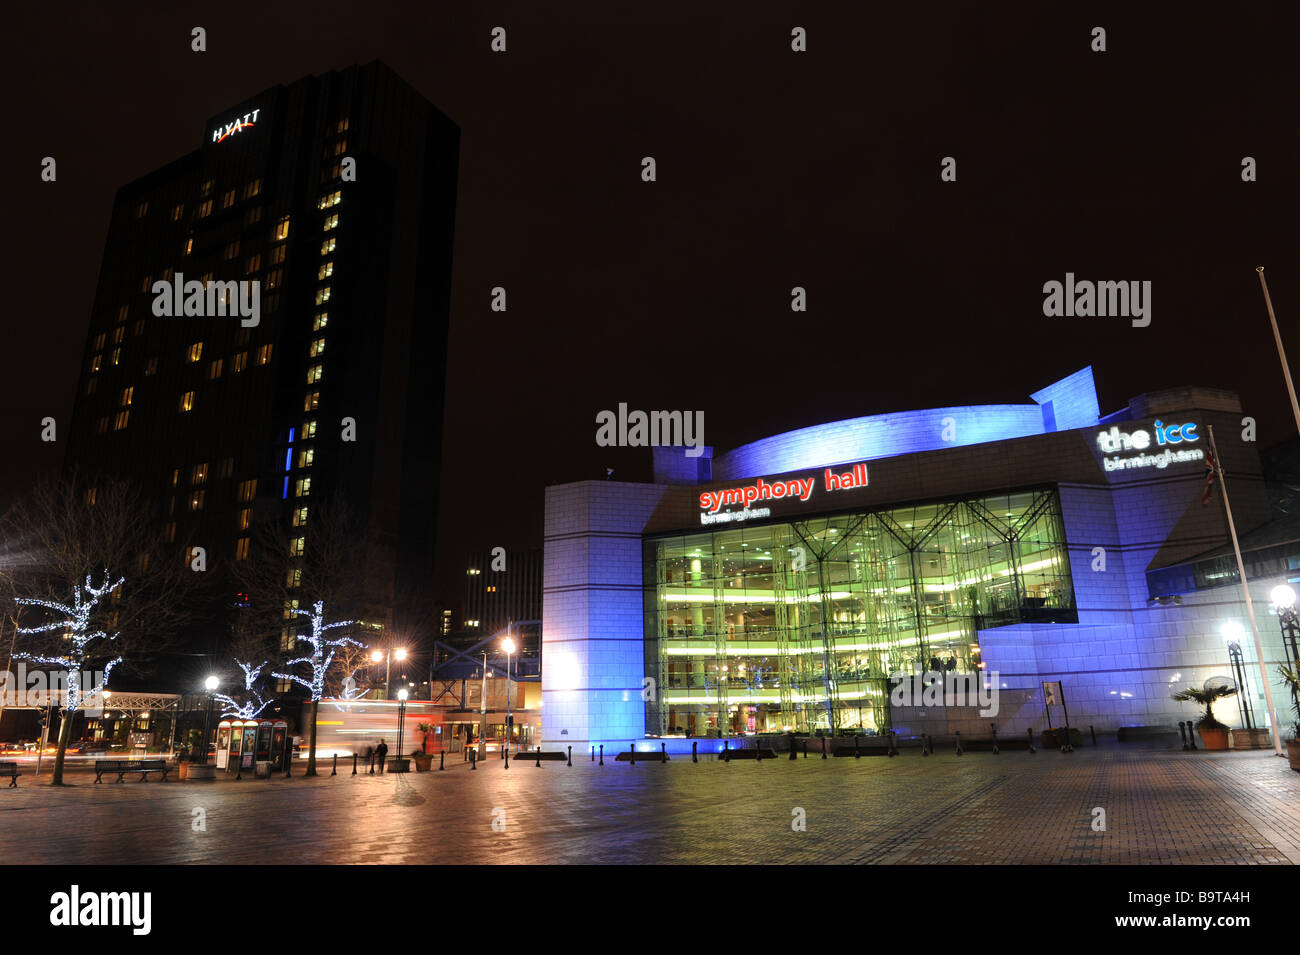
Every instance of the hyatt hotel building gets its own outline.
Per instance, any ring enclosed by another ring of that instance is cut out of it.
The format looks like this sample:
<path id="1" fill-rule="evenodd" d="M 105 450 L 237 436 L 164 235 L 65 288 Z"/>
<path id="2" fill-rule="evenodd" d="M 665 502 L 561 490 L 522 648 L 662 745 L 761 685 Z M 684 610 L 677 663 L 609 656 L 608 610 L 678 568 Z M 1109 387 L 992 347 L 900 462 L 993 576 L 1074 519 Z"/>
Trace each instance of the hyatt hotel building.
<path id="1" fill-rule="evenodd" d="M 1140 395 L 1116 412 L 1101 415 L 1091 367 L 1033 393 L 1025 404 L 954 407 L 890 413 L 817 425 L 691 458 L 683 448 L 656 448 L 654 484 L 586 480 L 546 490 L 543 616 L 543 746 L 687 747 L 693 742 L 771 733 L 988 733 L 991 721 L 1004 736 L 1047 726 L 1043 682 L 1060 681 L 1071 725 L 1109 733 L 1130 725 L 1170 727 L 1199 715 L 1197 706 L 1171 701 L 1172 692 L 1231 674 L 1226 636 L 1241 643 L 1247 692 L 1217 704 L 1217 717 L 1239 727 L 1249 706 L 1258 728 L 1269 720 L 1218 486 L 1204 505 L 1210 424 L 1214 429 L 1246 558 L 1270 678 L 1286 657 L 1268 591 L 1300 573 L 1288 536 L 1276 532 L 1259 452 L 1243 435 L 1243 409 L 1232 391 L 1194 387 Z M 975 707 L 891 707 L 891 673 L 982 671 L 998 687 L 998 715 L 981 719 Z M 1272 692 L 1280 711 L 1291 701 L 1276 682 Z M 1053 726 L 1066 714 L 1052 706 Z"/>

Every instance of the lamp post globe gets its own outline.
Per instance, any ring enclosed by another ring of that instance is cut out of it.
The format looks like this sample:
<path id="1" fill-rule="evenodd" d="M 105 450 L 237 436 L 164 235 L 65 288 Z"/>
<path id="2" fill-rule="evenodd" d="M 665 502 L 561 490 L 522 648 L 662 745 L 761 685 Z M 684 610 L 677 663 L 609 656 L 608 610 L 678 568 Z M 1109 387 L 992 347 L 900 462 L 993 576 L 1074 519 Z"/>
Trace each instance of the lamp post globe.
<path id="1" fill-rule="evenodd" d="M 210 734 L 210 727 L 214 700 L 213 695 L 219 685 L 219 679 L 214 675 L 209 675 L 204 681 L 204 687 L 208 695 L 208 705 L 205 720 L 205 724 L 202 742 L 200 761 L 200 765 L 207 765 Z"/>

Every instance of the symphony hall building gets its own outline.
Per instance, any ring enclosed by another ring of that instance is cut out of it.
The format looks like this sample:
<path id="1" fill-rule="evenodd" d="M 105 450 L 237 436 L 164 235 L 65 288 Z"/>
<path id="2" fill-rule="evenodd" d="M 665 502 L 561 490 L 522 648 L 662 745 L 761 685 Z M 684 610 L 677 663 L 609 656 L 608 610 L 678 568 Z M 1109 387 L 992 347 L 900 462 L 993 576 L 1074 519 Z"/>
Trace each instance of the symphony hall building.
<path id="1" fill-rule="evenodd" d="M 543 747 L 689 747 L 690 742 L 773 733 L 987 732 L 992 721 L 1002 736 L 1047 726 L 1043 682 L 1059 680 L 1071 725 L 1112 733 L 1123 726 L 1173 726 L 1198 715 L 1197 707 L 1169 699 L 1176 690 L 1232 674 L 1225 635 L 1241 643 L 1247 692 L 1218 704 L 1215 715 L 1232 726 L 1269 724 L 1267 710 L 1217 481 L 1208 504 L 1202 503 L 1212 425 L 1246 559 L 1270 677 L 1287 657 L 1268 594 L 1279 583 L 1300 578 L 1300 547 L 1274 533 L 1260 453 L 1248 438 L 1236 393 L 1194 386 L 1141 395 L 1114 413 L 1101 414 L 1090 367 L 1036 391 L 1025 404 L 971 406 L 897 412 L 821 424 L 689 458 L 683 448 L 655 448 L 655 483 L 585 481 L 546 488 L 543 589 Z M 927 671 L 985 674 L 998 688 L 998 714 L 980 720 L 975 708 L 891 706 L 889 675 Z M 1289 711 L 1289 698 L 1274 682 L 1278 710 Z"/>

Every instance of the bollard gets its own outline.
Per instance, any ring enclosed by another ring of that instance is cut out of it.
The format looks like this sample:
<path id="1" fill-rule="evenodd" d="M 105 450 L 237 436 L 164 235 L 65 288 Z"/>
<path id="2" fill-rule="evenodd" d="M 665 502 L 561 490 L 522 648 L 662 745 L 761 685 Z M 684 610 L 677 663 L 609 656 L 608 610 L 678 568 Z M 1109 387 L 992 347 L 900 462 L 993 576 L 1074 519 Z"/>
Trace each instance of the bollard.
<path id="1" fill-rule="evenodd" d="M 536 755 L 535 768 L 541 768 L 541 762 L 540 755 L 541 751 L 539 746 L 536 751 Z"/>
<path id="2" fill-rule="evenodd" d="M 1095 730 L 1094 726 L 1091 723 L 1089 726 L 1092 743 L 1094 747 L 1097 745 Z"/>
<path id="3" fill-rule="evenodd" d="M 661 742 L 661 749 L 662 761 L 665 762 L 667 761 L 666 744 Z"/>
<path id="4" fill-rule="evenodd" d="M 803 741 L 802 749 L 803 751 L 803 758 L 806 759 L 807 757 L 807 741 L 806 737 Z"/>
<path id="5" fill-rule="evenodd" d="M 1182 749 L 1185 751 L 1189 749 L 1185 729 L 1185 723 L 1179 720 L 1178 725 L 1180 732 L 1180 736 L 1182 744 Z"/>
<path id="6" fill-rule="evenodd" d="M 445 751 L 440 753 L 440 764 L 439 768 L 442 772 L 445 768 L 445 762 L 444 764 L 445 756 Z"/>
<path id="7" fill-rule="evenodd" d="M 504 769 L 507 770 L 509 769 L 509 761 L 508 744 L 503 748 L 504 758 Z"/>
<path id="8" fill-rule="evenodd" d="M 595 748 L 593 745 L 591 748 L 591 762 L 594 763 L 595 761 Z"/>
<path id="9" fill-rule="evenodd" d="M 821 737 L 821 742 L 822 748 L 821 757 L 824 761 L 827 757 L 826 737 Z"/>
<path id="10" fill-rule="evenodd" d="M 237 773 L 236 780 L 242 780 L 242 758 L 240 758 L 237 763 Z"/>
<path id="11" fill-rule="evenodd" d="M 369 766 L 368 775 L 375 775 L 375 770 L 374 766 L 375 760 L 373 753 L 369 758 Z"/>
<path id="12" fill-rule="evenodd" d="M 956 749 L 955 751 L 957 756 L 963 755 L 963 750 L 961 746 L 960 735 L 960 731 L 956 731 Z"/>
<path id="13" fill-rule="evenodd" d="M 1197 751 L 1196 736 L 1193 722 L 1189 720 L 1187 723 L 1187 735 L 1191 751 Z"/>
<path id="14" fill-rule="evenodd" d="M 1027 731 L 1028 735 L 1029 751 L 1032 754 L 1036 752 L 1033 741 L 1033 731 L 1031 726 Z"/>
<path id="15" fill-rule="evenodd" d="M 698 763 L 698 741 L 692 741 L 692 763 Z"/>
<path id="16" fill-rule="evenodd" d="M 333 753 L 333 760 L 331 776 L 337 776 L 337 753 Z"/>
<path id="17" fill-rule="evenodd" d="M 860 759 L 861 754 L 860 753 L 858 736 L 855 732 L 853 739 L 854 743 L 854 759 Z"/>
<path id="18" fill-rule="evenodd" d="M 471 751 L 469 760 L 471 764 L 471 770 L 477 771 L 477 764 L 476 751 Z"/>
<path id="19" fill-rule="evenodd" d="M 992 753 L 996 755 L 1000 753 L 1000 750 L 998 746 L 996 732 L 996 723 L 990 724 L 993 743 Z"/>
<path id="20" fill-rule="evenodd" d="M 599 744 L 600 753 L 599 754 L 599 761 L 598 765 L 603 766 L 603 744 Z"/>
<path id="21" fill-rule="evenodd" d="M 791 733 L 789 739 L 790 752 L 789 759 L 793 760 L 797 759 L 797 750 L 795 737 L 793 733 Z"/>
<path id="22" fill-rule="evenodd" d="M 630 765 L 634 767 L 635 765 L 635 747 L 633 742 L 630 746 Z"/>
<path id="23" fill-rule="evenodd" d="M 922 744 L 922 756 L 927 758 L 930 754 L 930 745 L 928 735 L 923 733 L 921 734 Z"/>
<path id="24" fill-rule="evenodd" d="M 357 755 L 354 751 L 352 775 L 354 776 L 357 775 Z"/>
<path id="25" fill-rule="evenodd" d="M 724 749 L 723 758 L 724 762 L 729 764 L 729 741 L 724 738 Z"/>
<path id="26" fill-rule="evenodd" d="M 894 731 L 891 729 L 889 732 L 889 747 L 888 756 L 892 758 L 899 755 L 896 745 L 896 739 Z"/>

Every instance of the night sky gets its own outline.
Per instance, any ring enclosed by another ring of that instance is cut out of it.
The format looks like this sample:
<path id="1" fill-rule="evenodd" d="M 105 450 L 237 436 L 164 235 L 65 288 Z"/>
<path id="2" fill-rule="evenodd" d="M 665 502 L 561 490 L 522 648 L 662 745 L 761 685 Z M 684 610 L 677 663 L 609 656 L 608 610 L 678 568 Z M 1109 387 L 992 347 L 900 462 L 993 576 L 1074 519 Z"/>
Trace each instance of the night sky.
<path id="1" fill-rule="evenodd" d="M 450 342 L 439 576 L 454 590 L 463 572 L 455 558 L 466 549 L 541 545 L 543 487 L 585 478 L 649 479 L 649 451 L 595 446 L 595 414 L 605 408 L 704 410 L 707 442 L 721 449 L 784 430 L 867 413 L 970 403 L 1013 402 L 1083 365 L 1094 365 L 1104 414 L 1142 392 L 1191 383 L 1239 390 L 1264 447 L 1295 434 L 1255 269 L 1264 264 L 1284 336 L 1300 356 L 1295 26 L 1294 2 L 1134 11 L 1126 4 L 1012 4 L 678 3 L 205 3 L 185 13 L 171 3 L 16 5 L 7 14 L 4 176 L 7 305 L 0 360 L 0 506 L 61 460 L 63 448 L 38 441 L 42 416 L 67 424 L 115 188 L 199 146 L 206 118 L 267 87 L 379 57 L 462 127 Z M 1087 280 L 1151 280 L 1153 321 L 1144 329 L 1119 318 L 1044 318 L 1042 285 L 1070 271 Z M 808 288 L 808 314 L 790 312 L 790 289 Z M 208 53 L 190 52 L 191 27 L 208 29 Z M 40 182 L 40 159 L 57 158 L 58 182 Z M 792 27 L 808 29 L 808 53 L 790 51 Z M 510 310 L 493 314 L 488 293 L 505 286 Z M 957 158 L 957 182 L 940 182 L 941 157 Z M 506 28 L 508 53 L 489 50 L 492 27 Z M 641 157 L 657 159 L 658 182 L 641 182 Z M 1259 182 L 1241 182 L 1242 157 L 1257 159 Z M 1107 29 L 1107 53 L 1091 52 L 1092 27 Z"/>

